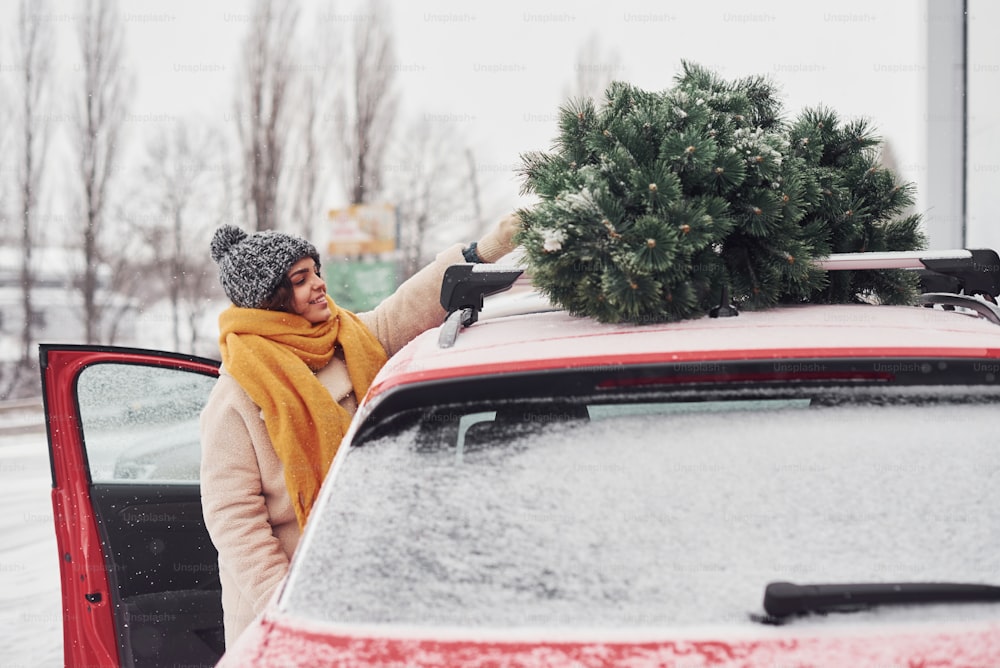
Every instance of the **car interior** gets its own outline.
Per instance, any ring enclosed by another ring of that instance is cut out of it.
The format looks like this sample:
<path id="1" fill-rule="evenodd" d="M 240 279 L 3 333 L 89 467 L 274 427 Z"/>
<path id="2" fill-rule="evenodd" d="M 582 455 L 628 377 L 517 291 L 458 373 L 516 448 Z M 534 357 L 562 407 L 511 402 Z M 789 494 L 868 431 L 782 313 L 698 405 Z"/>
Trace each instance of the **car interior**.
<path id="1" fill-rule="evenodd" d="M 111 587 L 121 604 L 116 610 L 122 665 L 138 668 L 166 666 L 214 666 L 224 651 L 221 594 L 216 551 L 204 526 L 201 510 L 200 489 L 198 484 L 150 486 L 110 483 L 92 485 L 91 496 L 105 551 L 106 570 Z"/>

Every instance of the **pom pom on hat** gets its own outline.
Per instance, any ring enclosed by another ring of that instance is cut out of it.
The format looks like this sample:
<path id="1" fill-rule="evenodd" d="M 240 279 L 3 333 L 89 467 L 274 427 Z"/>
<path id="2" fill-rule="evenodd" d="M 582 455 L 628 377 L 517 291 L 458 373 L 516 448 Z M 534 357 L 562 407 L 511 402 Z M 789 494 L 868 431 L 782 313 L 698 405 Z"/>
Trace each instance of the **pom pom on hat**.
<path id="1" fill-rule="evenodd" d="M 216 230 L 210 244 L 211 257 L 218 264 L 220 282 L 227 295 L 236 306 L 259 309 L 272 295 L 293 264 L 306 257 L 312 257 L 318 265 L 320 261 L 316 248 L 308 241 L 300 237 L 271 230 L 249 234 L 234 225 L 223 225 Z"/>
<path id="2" fill-rule="evenodd" d="M 228 253 L 231 248 L 247 238 L 247 233 L 233 225 L 224 225 L 217 229 L 211 241 L 210 248 L 212 260 L 217 263 Z"/>

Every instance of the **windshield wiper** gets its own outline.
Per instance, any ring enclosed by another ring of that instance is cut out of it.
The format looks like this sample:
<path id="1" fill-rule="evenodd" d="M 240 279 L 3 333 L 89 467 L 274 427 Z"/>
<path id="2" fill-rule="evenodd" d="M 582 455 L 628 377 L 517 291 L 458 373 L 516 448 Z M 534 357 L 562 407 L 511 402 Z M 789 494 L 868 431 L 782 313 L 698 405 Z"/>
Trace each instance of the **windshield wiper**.
<path id="1" fill-rule="evenodd" d="M 827 584 L 815 584 L 799 585 L 787 582 L 773 582 L 766 586 L 763 605 L 766 613 L 772 617 L 780 618 L 809 612 L 854 611 L 873 606 L 893 605 L 1000 601 L 1000 586 L 992 585 L 937 582 Z"/>

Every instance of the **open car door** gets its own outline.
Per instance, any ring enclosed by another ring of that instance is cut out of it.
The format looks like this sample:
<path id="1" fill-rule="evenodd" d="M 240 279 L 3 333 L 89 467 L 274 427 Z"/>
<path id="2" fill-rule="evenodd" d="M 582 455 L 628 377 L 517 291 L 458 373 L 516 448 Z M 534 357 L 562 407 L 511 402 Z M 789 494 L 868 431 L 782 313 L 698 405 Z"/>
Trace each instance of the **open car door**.
<path id="1" fill-rule="evenodd" d="M 200 461 L 199 416 L 218 375 L 218 361 L 177 354 L 111 347 L 41 345 L 40 363 L 53 484 L 52 499 L 61 573 L 65 666 L 144 668 L 148 666 L 214 666 L 224 649 L 221 601 L 216 552 L 205 529 L 201 508 L 199 478 Z"/>

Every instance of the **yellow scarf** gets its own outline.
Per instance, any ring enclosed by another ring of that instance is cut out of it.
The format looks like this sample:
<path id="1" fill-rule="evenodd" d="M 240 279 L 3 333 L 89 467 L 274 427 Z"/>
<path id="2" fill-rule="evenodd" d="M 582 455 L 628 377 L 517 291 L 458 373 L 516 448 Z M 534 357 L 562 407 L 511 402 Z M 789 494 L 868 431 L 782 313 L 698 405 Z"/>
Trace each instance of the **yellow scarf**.
<path id="1" fill-rule="evenodd" d="M 327 296 L 333 315 L 328 321 L 314 325 L 298 314 L 231 306 L 220 315 L 220 350 L 223 364 L 262 411 L 272 444 L 283 465 L 286 484 L 300 527 L 304 526 L 323 480 L 352 418 L 351 414 L 336 402 L 314 373 L 328 364 L 334 356 L 336 343 L 342 347 L 355 395 L 360 402 L 387 357 L 381 343 L 353 313 L 339 307 Z"/>

